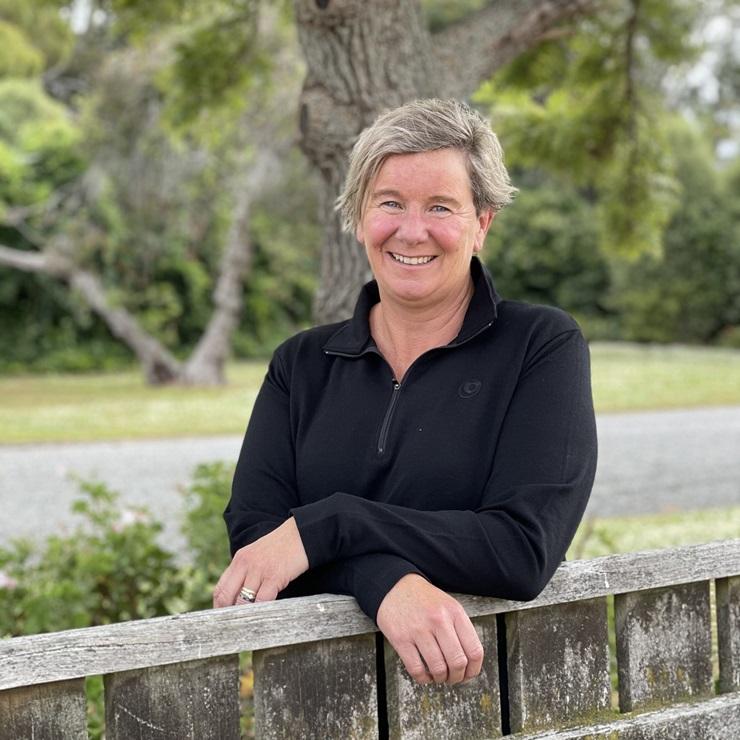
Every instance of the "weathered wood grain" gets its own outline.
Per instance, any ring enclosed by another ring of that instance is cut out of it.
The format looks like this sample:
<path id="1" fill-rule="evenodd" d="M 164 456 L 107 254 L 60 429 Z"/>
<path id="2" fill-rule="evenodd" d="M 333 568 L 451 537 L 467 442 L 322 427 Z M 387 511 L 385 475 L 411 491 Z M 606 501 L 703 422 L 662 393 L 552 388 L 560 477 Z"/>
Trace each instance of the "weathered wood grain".
<path id="1" fill-rule="evenodd" d="M 510 736 L 512 740 L 733 740 L 740 737 L 740 694 L 735 693 L 696 703 L 675 705 L 669 708 L 611 722 L 559 731 L 555 730 L 542 733 Z"/>
<path id="2" fill-rule="evenodd" d="M 602 716 L 610 710 L 610 681 L 606 598 L 583 601 L 506 614 L 506 636 L 508 657 L 509 701 L 512 732 L 518 732 L 572 725 Z"/>
<path id="3" fill-rule="evenodd" d="M 374 740 L 378 738 L 378 707 L 375 635 L 362 635 L 354 637 L 304 644 L 288 648 L 282 647 L 253 652 L 255 719 L 255 735 L 262 740 L 283 740 L 288 737 L 304 740 Z"/>
<path id="4" fill-rule="evenodd" d="M 615 613 L 620 706 L 621 712 L 637 711 L 677 702 L 712 695 L 711 634 L 709 582 L 705 581 L 615 596 Z"/>
<path id="5" fill-rule="evenodd" d="M 165 666 L 118 673 L 105 676 L 106 740 L 159 740 L 164 737 L 177 738 L 181 740 L 239 740 L 239 675 L 238 656 L 234 655 Z"/>
<path id="6" fill-rule="evenodd" d="M 358 608 L 354 599 L 346 596 L 320 595 L 254 605 L 248 605 L 55 633 L 14 638 L 0 642 L 0 690 L 91 675 L 135 669 L 245 651 L 374 632 L 377 628 Z M 700 580 L 740 575 L 740 543 L 738 539 L 655 552 L 635 553 L 562 564 L 551 582 L 537 599 L 526 603 L 465 595 L 457 597 L 471 617 L 524 609 Z"/>
<path id="7" fill-rule="evenodd" d="M 84 680 L 80 679 L 4 691 L 0 692 L 0 740 L 19 740 L 27 738 L 42 738 L 46 740 L 87 740 L 86 700 L 84 686 Z"/>
<path id="8" fill-rule="evenodd" d="M 444 738 L 448 740 L 468 740 L 475 737 L 501 737 L 501 723 L 496 626 L 496 616 L 490 616 L 473 620 L 485 652 L 481 675 L 466 683 L 454 686 L 434 685 L 419 685 L 408 674 L 394 649 L 386 641 L 385 652 L 386 687 L 389 734 L 390 740 L 426 740 L 430 738 Z"/>
<path id="9" fill-rule="evenodd" d="M 718 579 L 716 583 L 716 590 L 720 673 L 719 688 L 720 692 L 740 691 L 740 576 L 732 578 Z"/>

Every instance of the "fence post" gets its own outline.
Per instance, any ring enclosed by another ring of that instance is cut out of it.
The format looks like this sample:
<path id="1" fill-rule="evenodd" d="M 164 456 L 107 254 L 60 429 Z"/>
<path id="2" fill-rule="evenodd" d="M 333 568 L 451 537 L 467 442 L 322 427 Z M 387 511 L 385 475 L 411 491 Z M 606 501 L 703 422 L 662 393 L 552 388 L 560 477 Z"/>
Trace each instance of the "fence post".
<path id="1" fill-rule="evenodd" d="M 723 692 L 740 691 L 740 576 L 721 579 L 716 580 L 716 592 L 718 627 L 718 640 L 720 671 L 719 691 Z"/>
<path id="2" fill-rule="evenodd" d="M 353 637 L 332 639 L 255 651 L 253 655 L 255 713 L 255 734 L 261 740 L 292 738 L 327 740 L 333 739 L 374 740 L 378 737 L 378 710 L 375 635 L 371 633 Z"/>
<path id="3" fill-rule="evenodd" d="M 436 685 L 420 685 L 409 676 L 395 650 L 386 642 L 384 648 L 389 732 L 390 740 L 440 738 L 448 740 L 466 740 L 477 737 L 501 737 L 500 698 L 498 672 L 496 615 L 472 620 L 485 651 L 481 675 L 468 683 L 454 686 Z"/>
<path id="4" fill-rule="evenodd" d="M 226 656 L 116 673 L 105 676 L 106 740 L 123 740 L 151 738 L 174 737 L 184 740 L 240 740 L 238 695 L 239 679 L 238 655 Z"/>
<path id="5" fill-rule="evenodd" d="M 0 691 L 0 740 L 17 740 L 21 738 L 64 738 L 64 740 L 87 740 L 86 698 L 83 679 L 70 680 Z"/>
<path id="6" fill-rule="evenodd" d="M 637 711 L 684 700 L 712 695 L 711 638 L 709 581 L 704 581 L 669 587 L 615 595 L 615 610 L 620 706 L 622 712 Z"/>
<path id="7" fill-rule="evenodd" d="M 606 601 L 603 597 L 589 600 L 506 613 L 506 637 L 508 656 L 509 704 L 512 733 L 560 727 L 593 720 L 605 715 L 610 708 L 609 656 Z"/>

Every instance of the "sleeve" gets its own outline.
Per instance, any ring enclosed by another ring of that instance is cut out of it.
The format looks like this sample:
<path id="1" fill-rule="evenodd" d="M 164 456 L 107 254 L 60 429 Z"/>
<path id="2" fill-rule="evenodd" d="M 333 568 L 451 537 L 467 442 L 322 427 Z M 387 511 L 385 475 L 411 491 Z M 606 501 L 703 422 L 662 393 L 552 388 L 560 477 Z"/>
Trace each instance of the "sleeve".
<path id="1" fill-rule="evenodd" d="M 564 557 L 584 511 L 594 479 L 597 451 L 595 422 L 591 392 L 588 347 L 579 330 L 567 330 L 548 341 L 528 358 L 510 402 L 498 441 L 492 471 L 476 511 L 424 511 L 367 500 L 340 491 L 318 502 L 292 508 L 311 567 L 372 552 L 380 552 L 400 557 L 417 567 L 426 578 L 443 589 L 521 600 L 531 600 L 543 589 Z"/>
<path id="2" fill-rule="evenodd" d="M 295 475 L 295 455 L 291 432 L 290 408 L 287 378 L 280 357 L 276 352 L 268 368 L 268 372 L 254 405 L 235 471 L 230 500 L 224 513 L 232 556 L 242 547 L 269 533 L 291 516 L 291 509 L 298 505 Z M 293 582 L 280 594 L 280 598 L 327 592 L 353 595 L 365 613 L 373 619 L 385 595 L 401 577 L 410 573 L 421 573 L 419 568 L 399 555 L 385 552 L 368 552 L 346 557 L 330 558 L 320 564 L 312 564 L 309 570 Z M 320 537 L 320 527 L 314 530 L 314 536 Z"/>

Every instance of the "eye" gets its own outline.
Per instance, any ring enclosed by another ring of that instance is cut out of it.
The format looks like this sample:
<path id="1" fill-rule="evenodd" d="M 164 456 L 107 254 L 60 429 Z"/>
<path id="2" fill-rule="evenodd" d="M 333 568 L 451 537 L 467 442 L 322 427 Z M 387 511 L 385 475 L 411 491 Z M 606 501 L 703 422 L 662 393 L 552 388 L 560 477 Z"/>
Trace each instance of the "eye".
<path id="1" fill-rule="evenodd" d="M 450 209 L 443 205 L 437 204 L 436 204 L 431 207 L 432 212 L 440 214 L 444 214 L 452 212 L 450 210 Z"/>
<path id="2" fill-rule="evenodd" d="M 389 201 L 384 201 L 380 203 L 380 207 L 385 207 L 393 209 L 399 209 L 401 208 L 401 204 L 399 202 L 391 200 L 387 200 Z"/>

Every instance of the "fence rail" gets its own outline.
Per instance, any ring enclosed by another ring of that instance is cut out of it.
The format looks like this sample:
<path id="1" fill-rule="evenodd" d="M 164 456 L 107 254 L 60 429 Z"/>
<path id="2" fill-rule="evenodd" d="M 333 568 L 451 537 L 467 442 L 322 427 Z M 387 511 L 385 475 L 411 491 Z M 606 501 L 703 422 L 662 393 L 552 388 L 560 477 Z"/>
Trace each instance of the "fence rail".
<path id="1" fill-rule="evenodd" d="M 740 737 L 740 539 L 669 550 L 626 554 L 563 564 L 539 598 L 526 603 L 463 595 L 458 597 L 473 621 L 487 651 L 482 673 L 476 680 L 458 687 L 418 686 L 408 677 L 394 651 L 376 638 L 376 628 L 350 597 L 321 595 L 0 641 L 0 740 L 34 737 L 86 738 L 84 676 L 105 675 L 106 731 L 107 740 L 169 737 L 226 740 L 239 737 L 238 652 L 253 651 L 256 732 L 258 738 L 402 738 L 453 738 L 500 737 L 506 727 L 521 738 L 719 738 Z M 612 706 L 607 598 L 614 596 L 614 624 L 619 683 L 619 708 Z M 712 663 L 712 623 L 716 623 L 719 675 L 715 688 Z M 716 617 L 710 608 L 712 583 L 716 594 Z"/>

